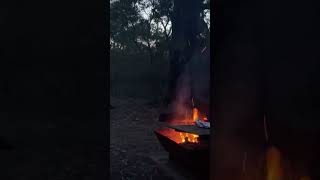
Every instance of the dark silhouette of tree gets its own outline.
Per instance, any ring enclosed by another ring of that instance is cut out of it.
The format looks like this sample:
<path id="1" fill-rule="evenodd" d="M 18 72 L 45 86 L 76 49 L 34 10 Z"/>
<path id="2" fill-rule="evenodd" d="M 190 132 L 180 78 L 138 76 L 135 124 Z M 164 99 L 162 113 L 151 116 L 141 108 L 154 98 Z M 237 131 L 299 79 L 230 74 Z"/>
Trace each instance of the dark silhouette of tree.
<path id="1" fill-rule="evenodd" d="M 154 57 L 166 57 L 169 53 L 169 45 L 172 39 L 172 30 L 173 28 L 172 19 L 174 15 L 174 0 L 132 0 L 124 1 L 119 0 L 111 3 L 110 8 L 110 28 L 111 50 L 114 52 L 121 52 L 122 55 L 139 54 L 148 54 L 151 62 Z M 204 15 L 207 11 L 209 7 L 209 2 L 205 1 L 196 0 L 200 9 L 199 15 L 201 14 L 202 21 L 199 21 L 198 24 L 193 23 L 193 24 L 202 28 L 202 36 L 203 40 L 207 37 L 209 30 L 204 19 Z M 193 12 L 193 8 L 190 8 Z"/>

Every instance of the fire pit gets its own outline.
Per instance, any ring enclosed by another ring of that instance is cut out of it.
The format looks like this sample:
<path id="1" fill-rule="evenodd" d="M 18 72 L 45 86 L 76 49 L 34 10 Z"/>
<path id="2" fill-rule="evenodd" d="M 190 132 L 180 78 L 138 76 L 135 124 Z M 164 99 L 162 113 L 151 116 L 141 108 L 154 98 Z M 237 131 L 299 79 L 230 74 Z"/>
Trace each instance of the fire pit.
<path id="1" fill-rule="evenodd" d="M 169 159 L 187 168 L 189 168 L 196 173 L 207 174 L 209 173 L 209 145 L 210 129 L 203 128 L 197 127 L 195 121 L 199 120 L 204 121 L 208 121 L 206 117 L 199 118 L 199 111 L 195 108 L 193 108 L 191 116 L 192 117 L 179 120 L 169 120 L 167 124 L 166 128 L 160 129 L 154 131 L 159 141 L 164 148 L 169 154 Z"/>

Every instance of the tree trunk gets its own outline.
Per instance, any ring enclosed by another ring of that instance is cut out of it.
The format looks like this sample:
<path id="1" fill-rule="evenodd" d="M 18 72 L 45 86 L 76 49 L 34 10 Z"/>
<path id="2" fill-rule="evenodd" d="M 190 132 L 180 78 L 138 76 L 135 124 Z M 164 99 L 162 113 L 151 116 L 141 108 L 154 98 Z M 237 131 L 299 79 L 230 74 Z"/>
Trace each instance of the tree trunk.
<path id="1" fill-rule="evenodd" d="M 200 7 L 201 1 L 197 0 L 185 0 L 187 1 L 179 0 L 175 0 L 173 14 L 171 18 L 172 26 L 172 39 L 170 44 L 169 59 L 170 59 L 169 82 L 167 97 L 167 103 L 174 101 L 180 91 L 177 86 L 178 82 L 178 78 L 182 76 L 186 76 L 186 65 L 190 60 L 192 56 L 195 51 L 197 44 L 198 23 L 197 25 L 200 15 Z M 186 95 L 189 97 L 183 97 L 190 100 L 191 99 L 190 95 Z M 190 88 L 190 85 L 186 88 Z"/>

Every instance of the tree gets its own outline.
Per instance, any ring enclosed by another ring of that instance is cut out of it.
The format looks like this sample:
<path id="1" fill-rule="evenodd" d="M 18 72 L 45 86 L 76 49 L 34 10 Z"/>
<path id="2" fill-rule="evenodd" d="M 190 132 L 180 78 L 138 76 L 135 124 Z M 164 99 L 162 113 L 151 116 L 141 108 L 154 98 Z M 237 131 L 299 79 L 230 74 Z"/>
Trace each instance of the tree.
<path id="1" fill-rule="evenodd" d="M 172 21 L 174 14 L 174 0 L 127 0 L 129 1 L 120 0 L 111 2 L 110 23 L 111 27 L 110 40 L 111 50 L 115 52 L 120 52 L 124 55 L 135 54 L 148 54 L 150 58 L 150 62 L 152 62 L 155 56 L 165 58 L 169 53 L 170 46 L 172 39 L 172 33 L 173 25 Z M 196 0 L 200 9 L 199 14 L 202 14 L 198 17 L 203 20 L 193 25 L 200 27 L 201 31 L 200 37 L 204 42 L 208 35 L 209 30 L 207 25 L 208 21 L 209 5 L 210 1 L 204 1 Z M 185 11 L 187 18 L 189 13 Z M 190 7 L 192 12 L 193 7 Z"/>
<path id="2" fill-rule="evenodd" d="M 169 104 L 172 100 L 173 102 L 177 96 L 177 91 L 179 91 L 177 85 L 177 81 L 179 77 L 184 72 L 186 63 L 191 60 L 191 56 L 199 51 L 200 40 L 199 38 L 200 30 L 199 26 L 200 22 L 201 2 L 200 0 L 189 0 L 185 1 L 179 0 L 174 0 L 174 7 L 173 12 L 171 16 L 172 26 L 172 40 L 170 46 L 170 79 L 168 92 L 167 97 L 167 101 Z M 187 99 L 190 98 L 191 100 L 191 97 L 186 97 Z"/>
<path id="3" fill-rule="evenodd" d="M 136 25 L 141 21 L 141 17 L 139 15 L 135 0 L 130 0 L 128 1 L 116 1 L 110 4 L 111 9 L 110 14 L 110 19 L 111 19 L 110 23 L 111 29 L 110 27 L 111 49 L 114 50 L 120 50 L 130 54 L 131 53 L 137 50 L 142 50 L 136 38 L 137 36 L 137 30 Z"/>

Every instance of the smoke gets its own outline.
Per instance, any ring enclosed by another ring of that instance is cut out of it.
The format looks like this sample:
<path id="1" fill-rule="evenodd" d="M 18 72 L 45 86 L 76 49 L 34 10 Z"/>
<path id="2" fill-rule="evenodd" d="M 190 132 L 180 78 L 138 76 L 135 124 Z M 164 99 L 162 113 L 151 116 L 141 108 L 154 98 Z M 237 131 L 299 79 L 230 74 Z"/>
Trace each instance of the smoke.
<path id="1" fill-rule="evenodd" d="M 206 48 L 201 54 L 201 51 L 194 54 L 191 59 L 188 65 L 188 68 L 190 72 L 190 77 L 191 83 L 190 87 L 192 88 L 192 93 L 194 98 L 196 102 L 199 102 L 199 104 L 209 104 L 210 84 L 210 57 L 209 48 Z"/>
<path id="2" fill-rule="evenodd" d="M 188 68 L 186 66 L 183 71 L 181 73 L 177 80 L 176 91 L 177 91 L 176 94 L 177 95 L 173 106 L 175 114 L 182 116 L 188 116 L 188 110 L 192 109 L 191 108 L 191 104 L 190 104 L 192 96 L 191 87 L 191 81 L 190 72 Z"/>
<path id="3" fill-rule="evenodd" d="M 206 111 L 198 106 L 209 106 L 210 82 L 210 56 L 209 47 L 208 47 L 202 51 L 200 50 L 195 52 L 192 56 L 189 62 L 184 66 L 182 71 L 180 75 L 177 80 L 176 93 L 176 98 L 173 105 L 175 113 L 178 115 L 188 115 L 189 112 L 185 112 L 190 110 L 192 106 L 191 99 L 193 99 L 195 103 L 195 106 L 201 110 Z"/>

